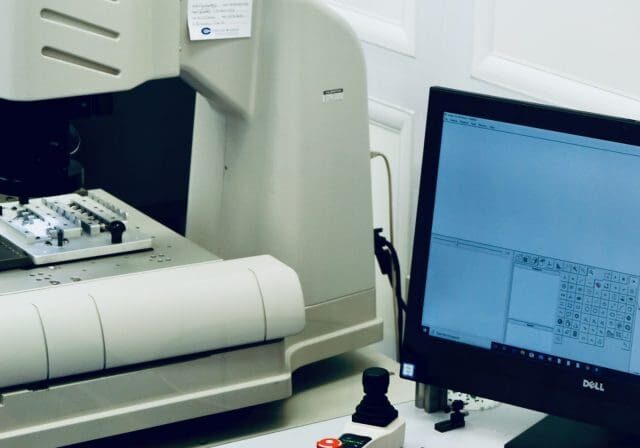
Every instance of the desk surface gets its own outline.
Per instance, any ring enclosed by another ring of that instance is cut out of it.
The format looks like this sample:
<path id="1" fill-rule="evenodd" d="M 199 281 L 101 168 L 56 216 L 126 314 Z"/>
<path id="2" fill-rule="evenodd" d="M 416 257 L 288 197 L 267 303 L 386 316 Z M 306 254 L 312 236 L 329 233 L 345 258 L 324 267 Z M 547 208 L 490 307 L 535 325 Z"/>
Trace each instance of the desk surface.
<path id="1" fill-rule="evenodd" d="M 414 406 L 413 401 L 396 406 L 407 426 L 404 448 L 502 448 L 505 443 L 542 418 L 543 414 L 503 404 L 487 411 L 473 411 L 467 418 L 467 427 L 446 433 L 438 433 L 433 428 L 434 423 L 448 418 L 444 413 L 429 415 Z M 250 439 L 222 445 L 222 448 L 254 448 L 277 447 L 314 448 L 316 441 L 325 437 L 337 437 L 350 417 L 342 417 L 326 421 Z"/>

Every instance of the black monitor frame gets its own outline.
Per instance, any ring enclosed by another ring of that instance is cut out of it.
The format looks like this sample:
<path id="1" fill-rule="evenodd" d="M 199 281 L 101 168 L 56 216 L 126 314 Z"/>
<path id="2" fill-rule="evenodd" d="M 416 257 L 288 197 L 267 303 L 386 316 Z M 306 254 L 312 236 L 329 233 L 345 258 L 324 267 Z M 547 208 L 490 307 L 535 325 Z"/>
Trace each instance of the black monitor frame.
<path id="1" fill-rule="evenodd" d="M 640 122 L 588 113 L 452 90 L 433 86 L 430 93 L 411 271 L 407 319 L 402 354 L 403 367 L 409 363 L 413 369 L 402 369 L 402 376 L 407 379 L 481 396 L 559 416 L 590 423 L 614 430 L 640 434 L 640 427 L 637 423 L 638 412 L 634 407 L 640 396 L 640 376 L 600 368 L 598 373 L 531 359 L 527 356 L 515 356 L 496 350 L 489 350 L 432 337 L 424 333 L 421 325 L 426 282 L 427 266 L 432 226 L 443 123 L 443 114 L 447 112 L 629 144 L 640 147 Z M 585 387 L 585 380 L 592 381 L 596 388 Z"/>

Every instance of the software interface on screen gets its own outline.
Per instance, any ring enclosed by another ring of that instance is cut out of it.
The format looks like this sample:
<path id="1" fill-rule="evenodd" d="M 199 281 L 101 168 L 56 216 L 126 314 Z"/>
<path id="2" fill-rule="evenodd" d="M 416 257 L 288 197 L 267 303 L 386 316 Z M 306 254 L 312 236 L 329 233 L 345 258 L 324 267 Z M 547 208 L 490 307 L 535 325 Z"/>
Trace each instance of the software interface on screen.
<path id="1" fill-rule="evenodd" d="M 515 350 L 526 356 L 591 368 L 602 367 L 640 375 L 640 329 L 635 325 L 640 283 L 640 147 L 445 112 L 422 324 L 431 336 L 490 349 Z"/>

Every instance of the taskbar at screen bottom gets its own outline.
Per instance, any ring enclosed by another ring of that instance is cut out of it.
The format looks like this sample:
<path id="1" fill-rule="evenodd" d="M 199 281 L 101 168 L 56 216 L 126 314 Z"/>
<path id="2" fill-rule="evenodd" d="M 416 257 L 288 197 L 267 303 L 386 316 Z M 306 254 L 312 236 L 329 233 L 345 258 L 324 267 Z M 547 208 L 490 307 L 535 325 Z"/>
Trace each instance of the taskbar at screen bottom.
<path id="1" fill-rule="evenodd" d="M 609 379 L 625 380 L 630 380 L 637 382 L 640 375 L 633 372 L 625 372 L 584 362 L 579 360 L 557 356 L 547 353 L 535 351 L 527 348 L 513 346 L 489 340 L 485 338 L 470 338 L 466 335 L 439 330 L 422 325 L 422 333 L 433 338 L 461 345 L 467 345 L 488 350 L 496 354 L 520 359 L 539 364 L 544 364 L 565 370 L 572 370 L 578 373 L 585 373 Z"/>
<path id="2" fill-rule="evenodd" d="M 571 359 L 564 358 L 519 347 L 516 347 L 494 342 L 491 342 L 491 350 L 507 356 L 511 356 L 519 358 L 523 358 L 534 362 L 543 363 L 567 369 L 574 369 L 572 370 L 587 372 L 594 375 L 599 375 L 615 371 L 598 366 Z M 615 372 L 621 374 L 620 372 Z"/>

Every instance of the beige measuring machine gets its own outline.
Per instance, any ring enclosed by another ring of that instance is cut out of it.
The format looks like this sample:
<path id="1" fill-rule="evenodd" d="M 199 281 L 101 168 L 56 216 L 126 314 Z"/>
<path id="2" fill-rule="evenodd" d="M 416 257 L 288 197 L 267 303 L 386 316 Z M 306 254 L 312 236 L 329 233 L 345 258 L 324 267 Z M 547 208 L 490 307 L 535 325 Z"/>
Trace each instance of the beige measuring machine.
<path id="1" fill-rule="evenodd" d="M 369 344 L 382 338 L 381 318 L 376 317 L 365 65 L 356 36 L 331 10 L 314 0 L 258 0 L 233 3 L 249 7 L 249 37 L 216 40 L 191 40 L 188 25 L 201 2 L 193 0 L 3 0 L 0 5 L 0 106 L 33 123 L 38 130 L 1 143 L 0 193 L 16 196 L 0 208 L 0 443 L 2 447 L 61 446 L 218 413 L 284 398 L 292 394 L 291 375 L 300 366 Z M 129 90 L 148 80 L 180 76 L 197 91 L 185 238 L 103 190 L 68 190 L 43 195 L 44 190 L 62 177 L 78 179 L 71 160 L 47 159 L 60 148 L 66 157 L 80 139 L 72 133 L 56 140 L 56 130 L 67 129 L 57 105 L 81 96 Z M 217 30 L 201 28 L 207 36 Z"/>

